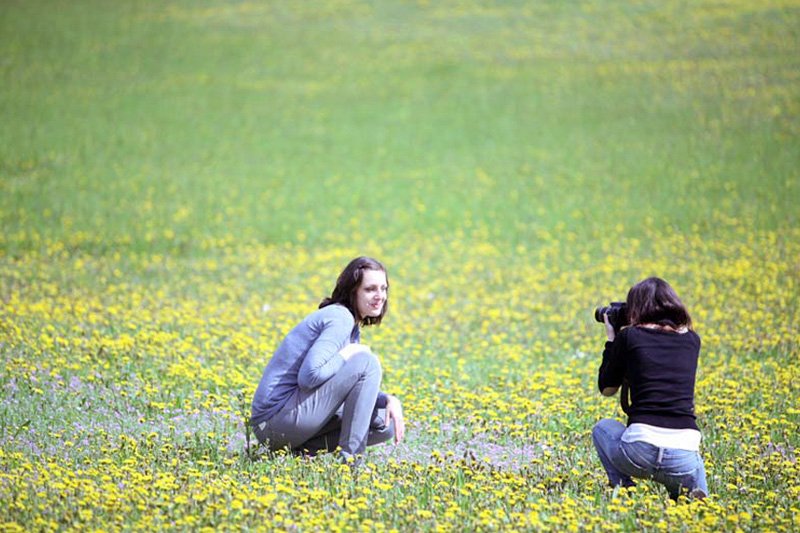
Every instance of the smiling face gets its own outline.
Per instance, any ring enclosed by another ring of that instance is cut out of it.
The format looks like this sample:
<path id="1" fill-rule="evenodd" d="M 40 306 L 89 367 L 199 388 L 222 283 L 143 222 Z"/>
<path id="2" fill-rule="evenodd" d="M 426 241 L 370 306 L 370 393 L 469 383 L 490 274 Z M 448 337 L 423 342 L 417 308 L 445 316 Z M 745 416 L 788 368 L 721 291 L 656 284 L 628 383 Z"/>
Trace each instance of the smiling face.
<path id="1" fill-rule="evenodd" d="M 378 317 L 382 314 L 387 298 L 388 285 L 385 272 L 378 270 L 364 270 L 362 279 L 360 284 L 356 291 L 356 304 L 358 315 L 358 320 L 360 321 L 368 317 Z"/>

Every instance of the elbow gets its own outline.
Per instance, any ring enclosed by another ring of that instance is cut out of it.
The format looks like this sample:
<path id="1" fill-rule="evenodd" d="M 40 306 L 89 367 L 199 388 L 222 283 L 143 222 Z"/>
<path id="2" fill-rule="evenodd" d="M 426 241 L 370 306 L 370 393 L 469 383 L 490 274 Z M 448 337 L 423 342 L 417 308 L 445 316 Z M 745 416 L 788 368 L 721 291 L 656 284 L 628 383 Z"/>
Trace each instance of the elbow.
<path id="1" fill-rule="evenodd" d="M 319 382 L 318 376 L 308 373 L 301 372 L 298 376 L 297 384 L 300 389 L 305 392 L 312 390 L 319 385 L 318 380 Z"/>

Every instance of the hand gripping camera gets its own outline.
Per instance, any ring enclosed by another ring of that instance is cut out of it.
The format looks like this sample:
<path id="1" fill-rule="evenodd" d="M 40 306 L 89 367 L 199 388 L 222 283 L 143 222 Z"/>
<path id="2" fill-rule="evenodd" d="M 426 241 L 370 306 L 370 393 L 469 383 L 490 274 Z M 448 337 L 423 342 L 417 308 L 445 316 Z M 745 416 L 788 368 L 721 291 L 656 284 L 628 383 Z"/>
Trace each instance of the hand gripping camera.
<path id="1" fill-rule="evenodd" d="M 616 332 L 619 332 L 621 328 L 628 325 L 629 321 L 627 311 L 627 304 L 624 302 L 612 302 L 607 306 L 599 307 L 595 309 L 594 317 L 597 322 L 604 323 L 604 315 L 607 315 L 610 323 Z"/>
<path id="2" fill-rule="evenodd" d="M 620 329 L 630 324 L 627 311 L 627 304 L 624 302 L 612 302 L 607 306 L 596 308 L 594 315 L 595 320 L 604 324 L 604 315 L 607 315 L 610 323 L 614 329 L 615 333 L 619 333 Z M 622 382 L 620 397 L 620 404 L 623 412 L 628 413 L 630 405 L 629 386 L 627 379 Z"/>

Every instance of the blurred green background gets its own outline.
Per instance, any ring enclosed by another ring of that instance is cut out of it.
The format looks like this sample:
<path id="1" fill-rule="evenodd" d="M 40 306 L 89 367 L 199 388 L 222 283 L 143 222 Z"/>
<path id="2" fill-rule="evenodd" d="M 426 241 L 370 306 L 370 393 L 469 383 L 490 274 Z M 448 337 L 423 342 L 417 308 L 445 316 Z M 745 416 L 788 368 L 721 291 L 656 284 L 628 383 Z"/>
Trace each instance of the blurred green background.
<path id="1" fill-rule="evenodd" d="M 797 530 L 800 311 L 800 0 L 463 1 L 3 0 L 0 4 L 0 437 L 0 530 L 282 529 L 519 530 Z M 381 328 L 365 328 L 364 339 L 382 359 L 384 390 L 403 399 L 409 434 L 403 445 L 371 448 L 371 474 L 355 479 L 328 462 L 283 457 L 250 462 L 243 425 L 259 375 L 283 336 L 327 294 L 347 260 L 365 253 L 386 262 L 391 282 L 391 311 Z M 653 482 L 625 495 L 609 492 L 589 432 L 600 417 L 623 417 L 615 402 L 596 393 L 596 374 L 605 334 L 591 313 L 649 274 L 666 278 L 682 297 L 703 340 L 696 399 L 712 502 L 673 506 Z"/>
<path id="2" fill-rule="evenodd" d="M 5 1 L 0 10 L 0 188 L 1 250 L 34 250 L 50 242 L 93 252 L 134 249 L 194 253 L 229 244 L 298 242 L 323 245 L 355 238 L 408 242 L 446 233 L 510 244 L 534 244 L 543 232 L 582 238 L 678 231 L 713 237 L 743 219 L 754 230 L 797 226 L 800 93 L 800 11 L 793 2 L 769 1 L 743 8 L 735 2 L 460 2 L 305 2 L 127 1 Z"/>

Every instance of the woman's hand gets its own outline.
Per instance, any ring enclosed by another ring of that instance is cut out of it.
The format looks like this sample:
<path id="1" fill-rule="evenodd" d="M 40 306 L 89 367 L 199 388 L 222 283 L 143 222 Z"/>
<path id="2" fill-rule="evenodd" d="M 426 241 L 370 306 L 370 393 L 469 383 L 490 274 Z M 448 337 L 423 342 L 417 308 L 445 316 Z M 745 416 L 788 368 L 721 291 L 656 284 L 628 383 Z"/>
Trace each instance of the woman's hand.
<path id="1" fill-rule="evenodd" d="M 608 318 L 608 314 L 607 313 L 603 315 L 608 339 L 609 342 L 613 342 L 616 334 L 614 328 L 610 323 Z"/>
<path id="2" fill-rule="evenodd" d="M 352 343 L 347 345 L 338 352 L 343 358 L 346 361 L 356 353 L 365 352 L 370 352 L 369 346 L 357 343 Z"/>
<path id="3" fill-rule="evenodd" d="M 395 396 L 389 395 L 388 398 L 386 407 L 387 421 L 386 419 L 387 426 L 394 419 L 394 424 L 395 436 L 394 440 L 395 444 L 401 442 L 404 436 L 405 427 L 402 407 L 400 401 Z"/>

